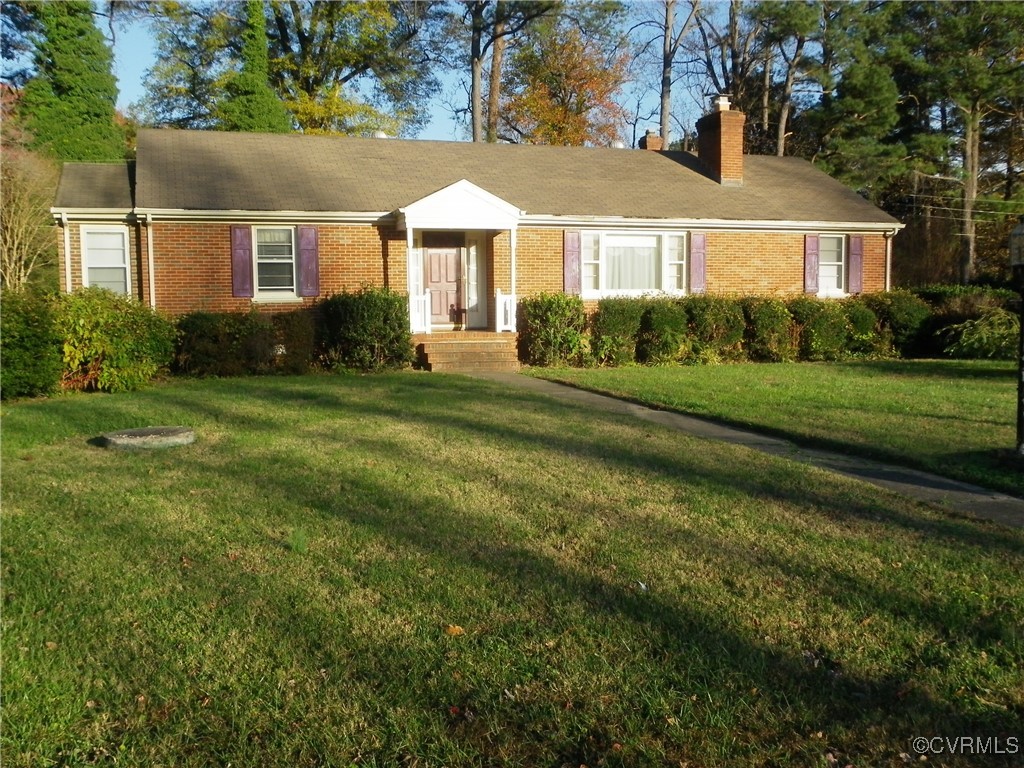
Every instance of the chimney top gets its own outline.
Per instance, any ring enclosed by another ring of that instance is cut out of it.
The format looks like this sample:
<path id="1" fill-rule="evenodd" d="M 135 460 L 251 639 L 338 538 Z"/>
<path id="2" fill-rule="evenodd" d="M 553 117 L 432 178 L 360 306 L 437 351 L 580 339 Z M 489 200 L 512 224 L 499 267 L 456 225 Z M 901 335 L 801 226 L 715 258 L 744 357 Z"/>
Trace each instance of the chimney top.
<path id="1" fill-rule="evenodd" d="M 728 94 L 720 94 L 714 98 L 712 104 L 712 111 L 717 112 L 730 111 L 730 102 Z"/>
<path id="2" fill-rule="evenodd" d="M 653 130 L 648 129 L 645 135 L 639 139 L 639 147 L 642 149 L 654 151 L 660 151 L 663 146 L 663 142 L 662 137 Z"/>

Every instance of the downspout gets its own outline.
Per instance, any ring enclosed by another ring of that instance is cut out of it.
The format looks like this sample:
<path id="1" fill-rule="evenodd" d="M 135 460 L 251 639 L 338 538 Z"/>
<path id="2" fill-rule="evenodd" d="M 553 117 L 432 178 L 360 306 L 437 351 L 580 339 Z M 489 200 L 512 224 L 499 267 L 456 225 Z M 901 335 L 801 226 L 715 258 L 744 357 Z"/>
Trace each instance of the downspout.
<path id="1" fill-rule="evenodd" d="M 891 289 L 891 273 L 892 251 L 892 245 L 896 230 L 884 233 L 885 241 L 885 266 L 884 291 L 888 293 Z"/>
<path id="2" fill-rule="evenodd" d="M 516 270 L 517 262 L 516 255 L 517 233 L 517 228 L 511 228 L 510 233 L 511 263 L 510 267 L 511 287 L 511 295 L 516 297 Z"/>
<path id="3" fill-rule="evenodd" d="M 66 212 L 60 212 L 60 221 L 63 232 L 63 236 L 65 276 L 65 289 L 69 294 L 72 290 L 71 242 L 68 218 Z"/>
<path id="4" fill-rule="evenodd" d="M 148 212 L 145 216 L 145 223 L 147 234 L 147 252 L 148 274 L 149 303 L 152 310 L 156 308 L 155 286 L 154 263 L 153 228 L 152 214 Z"/>

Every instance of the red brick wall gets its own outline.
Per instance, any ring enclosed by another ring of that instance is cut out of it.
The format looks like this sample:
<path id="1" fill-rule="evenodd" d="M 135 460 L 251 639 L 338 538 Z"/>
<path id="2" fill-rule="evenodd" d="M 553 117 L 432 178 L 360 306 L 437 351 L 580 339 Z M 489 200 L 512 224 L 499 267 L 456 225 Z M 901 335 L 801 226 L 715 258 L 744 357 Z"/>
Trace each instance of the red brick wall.
<path id="1" fill-rule="evenodd" d="M 199 309 L 211 311 L 247 311 L 253 304 L 252 299 L 232 297 L 230 236 L 231 223 L 160 222 L 153 225 L 157 290 L 157 307 L 176 314 Z M 319 224 L 320 297 L 347 290 L 357 290 L 364 285 L 387 286 L 401 293 L 407 288 L 405 234 L 392 228 L 364 225 Z M 292 309 L 300 303 L 295 301 L 276 303 L 257 302 L 260 308 L 272 311 Z M 311 304 L 315 299 L 307 297 L 302 303 Z"/>
<path id="2" fill-rule="evenodd" d="M 198 309 L 213 311 L 247 311 L 254 303 L 249 299 L 231 297 L 230 223 L 159 222 L 152 225 L 153 233 L 157 308 L 176 314 Z M 724 294 L 798 295 L 803 293 L 803 233 L 707 232 L 707 293 Z M 407 289 L 406 234 L 391 227 L 367 225 L 319 224 L 321 297 L 345 290 L 355 290 L 364 285 L 386 286 L 401 293 Z M 517 292 L 520 296 L 563 290 L 562 238 L 561 229 L 527 229 L 517 231 Z M 509 231 L 489 233 L 486 242 L 488 307 L 493 324 L 495 289 L 511 290 Z M 133 293 L 142 301 L 148 303 L 147 227 L 129 225 Z M 873 292 L 884 290 L 885 268 L 885 238 L 881 235 L 864 235 L 864 291 Z M 81 286 L 81 227 L 88 226 L 73 222 L 69 227 L 72 251 L 72 288 Z M 271 311 L 295 308 L 299 302 L 260 303 L 259 308 Z M 57 229 L 58 247 L 63 252 L 63 233 Z M 64 269 L 60 271 L 61 285 L 64 289 Z"/>

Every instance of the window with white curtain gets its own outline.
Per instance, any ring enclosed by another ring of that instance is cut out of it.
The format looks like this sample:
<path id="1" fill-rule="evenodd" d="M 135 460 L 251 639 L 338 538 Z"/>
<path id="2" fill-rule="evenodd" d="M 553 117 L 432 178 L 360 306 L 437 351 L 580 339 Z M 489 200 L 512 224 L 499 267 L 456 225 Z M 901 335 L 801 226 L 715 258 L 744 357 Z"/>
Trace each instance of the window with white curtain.
<path id="1" fill-rule="evenodd" d="M 293 294 L 295 290 L 295 260 L 294 229 L 290 227 L 281 228 L 255 227 L 256 289 L 258 293 L 286 293 Z"/>
<path id="2" fill-rule="evenodd" d="M 685 293 L 687 288 L 686 238 L 684 233 L 636 233 L 591 231 L 581 233 L 581 269 L 583 298 L 600 298 L 604 296 L 629 296 L 662 292 Z"/>

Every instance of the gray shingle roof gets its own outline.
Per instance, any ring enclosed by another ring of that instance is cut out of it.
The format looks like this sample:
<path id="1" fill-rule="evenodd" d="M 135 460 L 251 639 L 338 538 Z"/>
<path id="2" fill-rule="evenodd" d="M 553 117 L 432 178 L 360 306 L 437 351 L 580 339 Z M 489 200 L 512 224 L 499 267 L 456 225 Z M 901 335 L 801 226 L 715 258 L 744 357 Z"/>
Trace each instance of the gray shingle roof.
<path id="1" fill-rule="evenodd" d="M 63 166 L 55 200 L 54 208 L 87 208 L 121 210 L 127 211 L 133 208 L 133 195 L 135 176 L 135 161 L 128 161 L 116 163 L 68 163 Z"/>
<path id="2" fill-rule="evenodd" d="M 805 161 L 794 158 L 746 156 L 743 187 L 724 187 L 706 176 L 695 156 L 685 153 L 603 148 L 501 145 L 287 134 L 283 135 L 144 129 L 138 135 L 136 205 L 142 209 L 340 212 L 393 212 L 463 178 L 531 214 L 641 218 L 803 221 L 897 224 L 896 220 Z"/>

